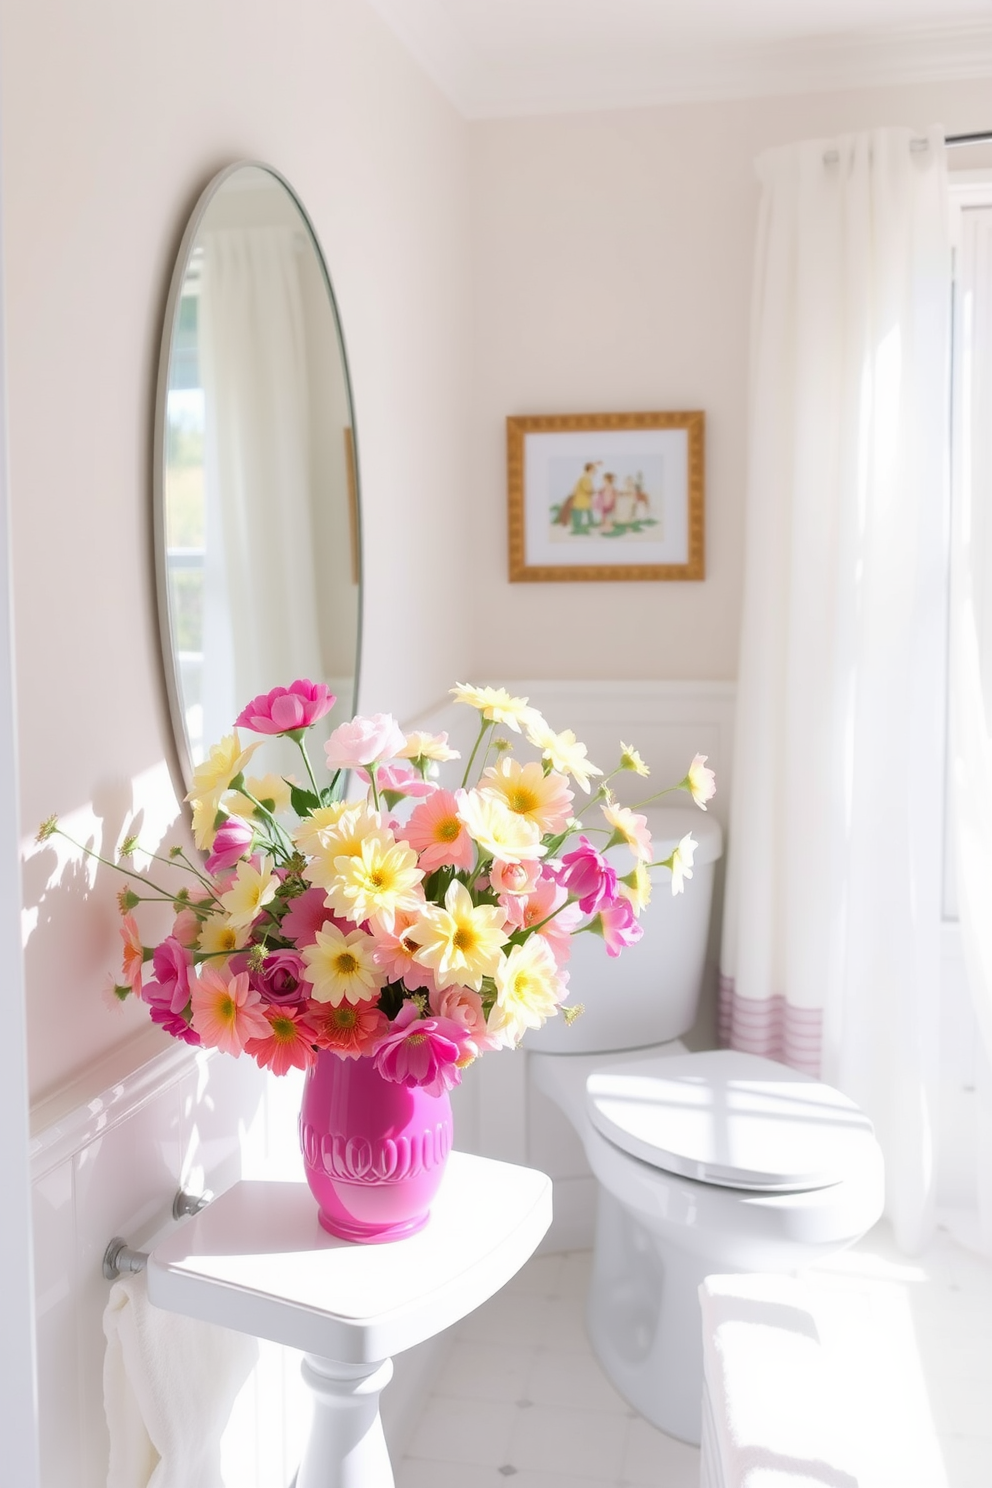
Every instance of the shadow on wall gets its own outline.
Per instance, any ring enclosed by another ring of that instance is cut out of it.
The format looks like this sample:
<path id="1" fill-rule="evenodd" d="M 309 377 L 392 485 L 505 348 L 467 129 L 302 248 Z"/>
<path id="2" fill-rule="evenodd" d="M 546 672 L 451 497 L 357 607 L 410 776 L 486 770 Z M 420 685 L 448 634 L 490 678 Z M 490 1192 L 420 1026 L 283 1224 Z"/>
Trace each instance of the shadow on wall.
<path id="1" fill-rule="evenodd" d="M 167 861 L 171 847 L 186 849 L 186 841 L 165 763 L 135 780 L 111 779 L 98 784 L 91 804 L 59 818 L 59 833 L 42 842 L 28 841 L 22 850 L 23 932 L 31 1101 L 36 1102 L 78 1074 L 80 1069 L 147 1024 L 147 1014 L 136 1007 L 121 1004 L 112 994 L 113 983 L 123 981 L 120 891 L 129 883 L 142 900 L 137 912 L 144 943 L 153 943 L 167 933 L 173 913 L 170 901 L 151 886 L 153 882 L 169 894 L 192 882 L 190 871 Z M 119 845 L 129 836 L 139 837 L 143 850 L 121 864 L 143 882 L 116 869 Z M 106 863 L 84 855 L 83 848 L 101 854 Z"/>

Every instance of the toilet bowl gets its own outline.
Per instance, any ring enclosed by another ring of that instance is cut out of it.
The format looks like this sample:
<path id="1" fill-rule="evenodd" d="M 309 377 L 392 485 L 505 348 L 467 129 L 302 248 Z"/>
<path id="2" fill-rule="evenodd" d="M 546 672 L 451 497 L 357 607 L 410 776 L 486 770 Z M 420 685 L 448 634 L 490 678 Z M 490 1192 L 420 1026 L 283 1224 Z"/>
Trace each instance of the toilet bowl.
<path id="1" fill-rule="evenodd" d="M 642 915 L 644 939 L 612 961 L 592 935 L 576 941 L 570 968 L 571 999 L 587 1010 L 570 1028 L 549 1024 L 526 1040 L 533 1083 L 560 1108 L 578 1133 L 598 1186 L 596 1236 L 586 1323 L 597 1358 L 616 1388 L 648 1421 L 681 1440 L 698 1444 L 701 1431 L 702 1349 L 698 1286 L 706 1275 L 751 1271 L 790 1272 L 840 1250 L 857 1240 L 880 1216 L 883 1200 L 882 1158 L 869 1122 L 853 1103 L 826 1085 L 772 1061 L 730 1050 L 690 1053 L 678 1039 L 695 1021 L 704 968 L 713 874 L 721 849 L 720 826 L 690 809 L 664 808 L 646 813 L 659 859 L 690 829 L 698 843 L 693 879 L 679 898 L 671 896 L 668 870 L 657 870 L 652 901 Z"/>

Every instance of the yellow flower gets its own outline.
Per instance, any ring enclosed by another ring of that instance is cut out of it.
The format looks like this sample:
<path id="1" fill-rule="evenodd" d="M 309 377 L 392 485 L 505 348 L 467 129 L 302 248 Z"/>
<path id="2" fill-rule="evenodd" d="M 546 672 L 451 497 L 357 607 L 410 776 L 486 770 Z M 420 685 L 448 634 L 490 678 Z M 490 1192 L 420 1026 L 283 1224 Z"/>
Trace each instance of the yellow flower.
<path id="1" fill-rule="evenodd" d="M 643 862 L 638 861 L 630 874 L 618 879 L 618 890 L 621 896 L 629 900 L 633 908 L 635 915 L 639 917 L 640 913 L 650 902 L 652 887 L 650 875 Z"/>
<path id="2" fill-rule="evenodd" d="M 501 948 L 507 938 L 503 928 L 505 916 L 500 906 L 483 905 L 476 908 L 466 887 L 457 878 L 449 885 L 443 907 L 426 904 L 411 935 L 420 944 L 414 959 L 434 972 L 438 987 L 443 988 L 455 983 L 480 990 L 483 977 L 493 975 L 502 957 Z"/>
<path id="3" fill-rule="evenodd" d="M 540 727 L 527 729 L 527 738 L 535 747 L 541 750 L 543 757 L 549 760 L 553 768 L 571 776 L 587 795 L 590 790 L 590 777 L 602 775 L 603 771 L 588 760 L 586 746 L 577 741 L 573 732 L 568 729 L 557 735 L 544 724 Z"/>
<path id="4" fill-rule="evenodd" d="M 242 861 L 237 865 L 235 882 L 227 892 L 220 896 L 220 902 L 227 914 L 229 923 L 235 930 L 250 926 L 258 914 L 275 896 L 279 882 L 272 870 L 272 861 L 270 857 L 264 857 L 259 868 L 246 861 Z"/>
<path id="5" fill-rule="evenodd" d="M 546 940 L 535 934 L 522 944 L 514 945 L 508 956 L 502 958 L 495 974 L 497 998 L 487 1020 L 487 1032 L 503 1047 L 516 1047 L 528 1029 L 537 1029 L 556 1012 L 565 990 L 559 978 L 555 960 Z"/>
<path id="6" fill-rule="evenodd" d="M 198 938 L 198 949 L 205 953 L 215 954 L 219 952 L 231 953 L 242 948 L 247 940 L 250 926 L 237 926 L 218 917 L 211 916 L 204 922 Z"/>
<path id="7" fill-rule="evenodd" d="M 245 784 L 247 791 L 257 800 L 263 803 L 275 816 L 289 812 L 291 805 L 291 786 L 284 778 L 273 772 L 260 777 L 246 777 Z M 225 805 L 226 810 L 250 820 L 255 816 L 256 808 L 248 797 L 236 791 Z"/>
<path id="8" fill-rule="evenodd" d="M 635 748 L 622 742 L 621 746 L 620 770 L 632 771 L 641 776 L 646 777 L 650 774 L 649 768 Z"/>
<path id="9" fill-rule="evenodd" d="M 291 833 L 293 842 L 302 853 L 308 856 L 312 856 L 322 849 L 327 831 L 337 826 L 347 811 L 360 812 L 364 807 L 364 801 L 338 801 L 318 808 L 300 822 L 299 826 Z"/>
<path id="10" fill-rule="evenodd" d="M 684 891 L 684 880 L 692 878 L 692 870 L 693 855 L 699 844 L 687 833 L 681 840 L 670 856 L 663 863 L 671 869 L 672 876 L 671 887 L 673 896 Z"/>
<path id="11" fill-rule="evenodd" d="M 563 776 L 553 771 L 546 775 L 541 765 L 534 761 L 524 764 L 510 757 L 503 757 L 496 766 L 486 770 L 478 789 L 502 800 L 511 812 L 524 817 L 535 824 L 541 834 L 562 831 L 570 817 L 570 804 L 574 798 Z"/>
<path id="12" fill-rule="evenodd" d="M 398 758 L 444 762 L 460 758 L 459 751 L 451 749 L 447 744 L 448 734 L 444 732 L 435 735 L 420 731 L 413 731 L 405 736 L 405 745 L 398 753 Z"/>
<path id="13" fill-rule="evenodd" d="M 450 690 L 457 701 L 477 708 L 484 718 L 492 722 L 503 723 L 518 733 L 524 728 L 543 726 L 543 719 L 536 709 L 529 706 L 526 698 L 514 698 L 502 688 L 482 687 L 460 684 Z"/>
<path id="14" fill-rule="evenodd" d="M 339 871 L 336 865 L 340 858 L 360 856 L 365 842 L 374 837 L 386 847 L 394 845 L 395 839 L 391 831 L 382 826 L 380 815 L 366 806 L 365 802 L 350 803 L 349 809 L 342 813 L 336 823 L 313 833 L 308 841 L 307 850 L 311 859 L 303 875 L 311 882 L 327 889 L 338 883 Z"/>
<path id="15" fill-rule="evenodd" d="M 243 772 L 245 766 L 262 741 L 256 740 L 243 749 L 236 730 L 211 748 L 208 758 L 195 768 L 191 787 L 186 799 L 194 805 L 194 829 L 197 845 L 203 850 L 209 847 L 213 837 L 213 822 L 221 805 L 222 798 L 234 779 Z"/>
<path id="16" fill-rule="evenodd" d="M 693 759 L 686 776 L 681 783 L 682 788 L 688 789 L 694 801 L 701 809 L 706 810 L 706 803 L 715 793 L 715 772 L 706 766 L 705 762 L 708 757 L 696 754 Z"/>
<path id="17" fill-rule="evenodd" d="M 378 833 L 364 838 L 359 854 L 338 856 L 334 861 L 334 878 L 325 886 L 328 891 L 327 903 L 334 913 L 355 923 L 363 922 L 373 915 L 387 928 L 391 930 L 397 911 L 418 909 L 424 900 L 420 885 L 424 875 L 417 865 L 417 855 L 408 844 L 389 840 L 392 834 Z"/>
<path id="18" fill-rule="evenodd" d="M 484 858 L 493 858 L 505 863 L 517 863 L 534 860 L 544 855 L 546 851 L 540 840 L 540 830 L 535 822 L 510 810 L 503 797 L 477 790 L 466 793 L 458 808 L 458 815 L 470 835 L 480 848 Z"/>
<path id="19" fill-rule="evenodd" d="M 313 985 L 313 999 L 337 1007 L 344 1001 L 354 1005 L 375 999 L 378 988 L 385 983 L 385 973 L 372 962 L 372 951 L 375 943 L 372 937 L 358 928 L 346 935 L 328 920 L 323 929 L 316 931 L 316 943 L 301 948 L 301 954 L 306 964 L 302 977 Z"/>
<path id="20" fill-rule="evenodd" d="M 219 805 L 214 798 L 203 800 L 186 797 L 190 802 L 192 810 L 192 825 L 195 844 L 202 851 L 209 851 L 214 841 Z"/>
<path id="21" fill-rule="evenodd" d="M 603 816 L 613 830 L 613 835 L 607 844 L 607 848 L 623 841 L 629 847 L 636 857 L 646 863 L 650 861 L 652 856 L 651 836 L 647 828 L 647 820 L 645 816 L 636 814 L 628 808 L 612 803 L 602 804 Z"/>

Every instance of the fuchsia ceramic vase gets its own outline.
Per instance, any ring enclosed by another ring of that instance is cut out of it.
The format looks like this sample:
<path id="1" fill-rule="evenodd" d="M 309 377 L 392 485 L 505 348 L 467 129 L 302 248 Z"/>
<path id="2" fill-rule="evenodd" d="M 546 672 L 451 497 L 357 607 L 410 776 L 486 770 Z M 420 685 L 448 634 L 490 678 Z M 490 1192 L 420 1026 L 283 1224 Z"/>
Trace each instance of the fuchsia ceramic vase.
<path id="1" fill-rule="evenodd" d="M 345 1059 L 330 1051 L 321 1051 L 306 1077 L 300 1117 L 300 1136 L 307 1181 L 319 1207 L 319 1223 L 330 1233 L 351 1241 L 382 1242 L 413 1234 L 427 1223 L 431 1201 L 440 1184 L 452 1142 L 452 1117 L 448 1093 L 435 1096 L 385 1080 L 377 1071 L 371 1058 Z"/>

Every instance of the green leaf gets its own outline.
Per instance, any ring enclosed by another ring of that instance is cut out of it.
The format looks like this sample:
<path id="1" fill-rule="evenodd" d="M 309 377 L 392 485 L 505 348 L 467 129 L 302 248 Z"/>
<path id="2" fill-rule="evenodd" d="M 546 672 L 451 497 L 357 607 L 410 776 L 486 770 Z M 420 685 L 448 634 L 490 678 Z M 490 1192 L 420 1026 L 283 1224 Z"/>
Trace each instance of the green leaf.
<path id="1" fill-rule="evenodd" d="M 294 811 L 302 818 L 309 815 L 320 806 L 321 802 L 316 795 L 297 786 L 291 785 L 291 803 Z"/>

